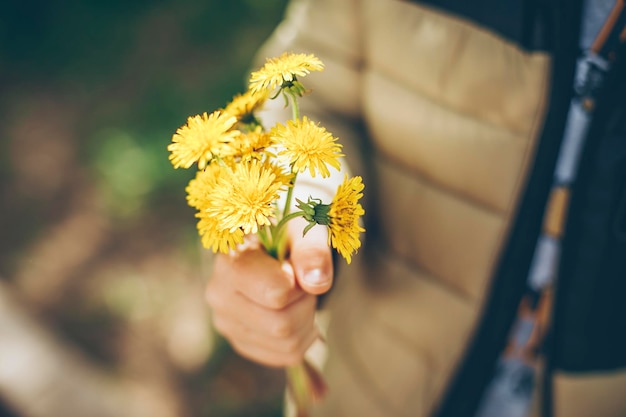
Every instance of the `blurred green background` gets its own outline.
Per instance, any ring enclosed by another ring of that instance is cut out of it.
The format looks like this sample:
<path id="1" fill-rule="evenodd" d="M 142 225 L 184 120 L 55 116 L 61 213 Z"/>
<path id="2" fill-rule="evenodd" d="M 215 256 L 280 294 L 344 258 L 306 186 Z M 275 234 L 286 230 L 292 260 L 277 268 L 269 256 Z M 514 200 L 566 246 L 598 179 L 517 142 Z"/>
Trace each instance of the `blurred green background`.
<path id="1" fill-rule="evenodd" d="M 242 89 L 255 52 L 282 17 L 286 0 L 134 0 L 82 0 L 50 1 L 0 1 L 0 348 L 0 415 L 35 417 L 111 416 L 190 417 L 280 416 L 282 403 L 283 373 L 279 370 L 262 368 L 238 357 L 210 328 L 210 316 L 202 298 L 206 274 L 192 210 L 186 206 L 184 188 L 193 172 L 172 169 L 166 149 L 175 130 L 191 115 L 220 108 Z"/>

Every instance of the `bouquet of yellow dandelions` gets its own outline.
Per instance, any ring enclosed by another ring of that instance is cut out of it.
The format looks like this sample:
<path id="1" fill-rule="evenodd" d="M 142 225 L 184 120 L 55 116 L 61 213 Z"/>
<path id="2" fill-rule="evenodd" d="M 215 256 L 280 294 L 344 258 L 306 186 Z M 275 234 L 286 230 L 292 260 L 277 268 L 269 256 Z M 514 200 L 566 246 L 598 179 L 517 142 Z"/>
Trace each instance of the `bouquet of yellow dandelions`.
<path id="1" fill-rule="evenodd" d="M 330 177 L 329 167 L 340 170 L 341 146 L 333 135 L 317 123 L 300 114 L 298 100 L 308 92 L 299 79 L 314 71 L 323 71 L 323 63 L 314 55 L 285 53 L 279 57 L 268 59 L 263 67 L 251 74 L 248 91 L 236 97 L 222 109 L 188 118 L 187 123 L 176 131 L 168 148 L 173 168 L 189 168 L 197 163 L 198 171 L 186 188 L 188 204 L 197 209 L 197 226 L 203 245 L 213 251 L 226 253 L 243 243 L 245 235 L 256 234 L 266 251 L 281 262 L 286 256 L 285 224 L 292 219 L 300 216 L 309 221 L 302 234 L 317 224 L 329 227 L 329 244 L 350 263 L 352 254 L 360 247 L 359 234 L 365 230 L 358 223 L 364 211 L 359 201 L 364 186 L 360 177 L 345 178 L 330 204 L 312 196 L 306 201 L 291 201 L 298 174 L 307 171 L 313 176 Z M 299 411 L 299 416 L 303 416 L 310 403 L 323 395 L 324 383 L 313 367 L 305 362 L 287 369 L 289 390 Z M 267 99 L 276 99 L 281 94 L 287 106 L 291 105 L 293 118 L 284 124 L 279 123 L 267 130 L 256 115 Z"/>

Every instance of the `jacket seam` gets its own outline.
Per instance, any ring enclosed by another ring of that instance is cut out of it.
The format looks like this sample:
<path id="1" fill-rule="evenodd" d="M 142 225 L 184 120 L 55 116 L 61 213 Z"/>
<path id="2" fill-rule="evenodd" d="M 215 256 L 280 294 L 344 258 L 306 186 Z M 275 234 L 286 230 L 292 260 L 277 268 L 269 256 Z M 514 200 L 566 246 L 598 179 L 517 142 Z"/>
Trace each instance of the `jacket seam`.
<path id="1" fill-rule="evenodd" d="M 391 155 L 377 148 L 376 155 L 380 161 L 391 167 L 401 171 L 409 171 L 414 176 L 424 183 L 428 187 L 436 189 L 450 197 L 463 202 L 472 207 L 491 215 L 504 218 L 506 214 L 505 211 L 500 209 L 477 198 L 473 197 L 468 193 L 444 185 L 436 181 L 418 169 L 414 169 Z"/>

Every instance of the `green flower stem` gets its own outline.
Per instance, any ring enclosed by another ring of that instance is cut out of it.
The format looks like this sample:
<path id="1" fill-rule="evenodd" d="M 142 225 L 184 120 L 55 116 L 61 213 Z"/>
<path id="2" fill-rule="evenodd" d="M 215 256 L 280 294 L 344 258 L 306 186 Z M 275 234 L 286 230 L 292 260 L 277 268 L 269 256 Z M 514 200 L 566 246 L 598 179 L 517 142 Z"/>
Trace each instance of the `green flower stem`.
<path id="1" fill-rule="evenodd" d="M 285 258 L 285 256 L 287 245 L 286 239 L 284 237 L 284 227 L 287 223 L 290 220 L 297 217 L 303 216 L 304 212 L 300 211 L 290 213 L 282 217 L 278 224 L 272 227 L 272 239 L 274 243 L 274 252 L 270 252 L 277 259 L 282 262 Z"/>
<path id="2" fill-rule="evenodd" d="M 273 248 L 272 240 L 268 235 L 267 231 L 267 227 L 264 227 L 259 229 L 257 234 L 263 246 L 266 250 L 270 254 L 275 257 L 275 251 Z"/>
<path id="3" fill-rule="evenodd" d="M 296 171 L 288 189 L 283 212 L 283 218 L 288 215 L 290 210 L 291 202 L 293 194 L 293 189 L 294 189 L 297 176 L 297 172 Z M 292 93 L 287 90 L 287 94 L 291 97 L 292 109 L 292 116 L 294 121 L 298 120 L 300 115 L 298 102 L 296 94 Z"/>
<path id="4" fill-rule="evenodd" d="M 293 191 L 297 177 L 297 173 L 294 173 L 294 175 L 288 188 L 287 194 L 285 200 L 285 205 L 283 209 L 282 218 L 286 217 L 289 214 L 293 197 Z"/>
<path id="5" fill-rule="evenodd" d="M 283 234 L 284 225 L 291 219 L 300 216 L 303 212 L 290 213 L 291 202 L 293 197 L 293 190 L 296 176 L 295 174 L 288 190 L 281 219 L 276 226 L 272 228 L 272 238 L 275 248 L 275 256 L 273 256 L 281 261 L 284 261 L 287 246 Z"/>
<path id="6" fill-rule="evenodd" d="M 301 363 L 287 367 L 286 371 L 287 375 L 287 388 L 294 404 L 297 417 L 305 417 L 310 416 L 308 412 L 313 404 L 321 400 L 325 395 L 327 391 L 327 387 L 320 372 L 305 359 Z"/>
<path id="7" fill-rule="evenodd" d="M 297 98 L 295 94 L 291 93 L 290 93 L 292 104 L 292 116 L 294 121 L 298 120 L 300 116 L 299 106 Z"/>
<path id="8" fill-rule="evenodd" d="M 304 216 L 304 211 L 295 211 L 297 212 L 290 213 L 282 218 L 279 222 L 273 229 L 274 233 L 273 234 L 274 237 L 278 237 L 280 232 L 281 233 L 283 228 L 287 223 L 289 221 L 294 218 Z"/>
<path id="9" fill-rule="evenodd" d="M 289 220 L 303 215 L 305 213 L 301 211 L 290 213 L 292 198 L 293 200 L 293 191 L 298 173 L 295 173 L 288 188 L 282 215 L 281 219 L 276 226 L 270 228 L 271 236 L 269 236 L 264 232 L 265 235 L 260 237 L 265 248 L 269 254 L 280 261 L 284 260 L 286 249 L 286 242 L 283 237 L 284 231 L 284 226 Z M 287 90 L 283 90 L 284 97 L 290 96 L 292 107 L 292 116 L 294 121 L 299 119 L 300 115 L 299 106 L 296 94 Z"/>
<path id="10" fill-rule="evenodd" d="M 306 372 L 303 364 L 291 366 L 286 369 L 289 384 L 288 387 L 296 406 L 297 417 L 305 417 L 308 415 L 307 411 L 313 402 L 309 390 L 310 389 Z"/>

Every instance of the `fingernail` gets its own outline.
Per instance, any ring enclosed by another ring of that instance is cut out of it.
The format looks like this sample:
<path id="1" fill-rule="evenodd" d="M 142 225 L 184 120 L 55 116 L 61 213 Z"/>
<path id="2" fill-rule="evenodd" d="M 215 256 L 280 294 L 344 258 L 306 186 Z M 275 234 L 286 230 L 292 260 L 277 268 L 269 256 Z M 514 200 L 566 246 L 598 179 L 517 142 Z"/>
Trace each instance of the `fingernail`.
<path id="1" fill-rule="evenodd" d="M 329 281 L 327 276 L 323 273 L 321 269 L 313 269 L 306 272 L 303 277 L 303 281 L 308 285 L 316 287 L 327 285 Z"/>

